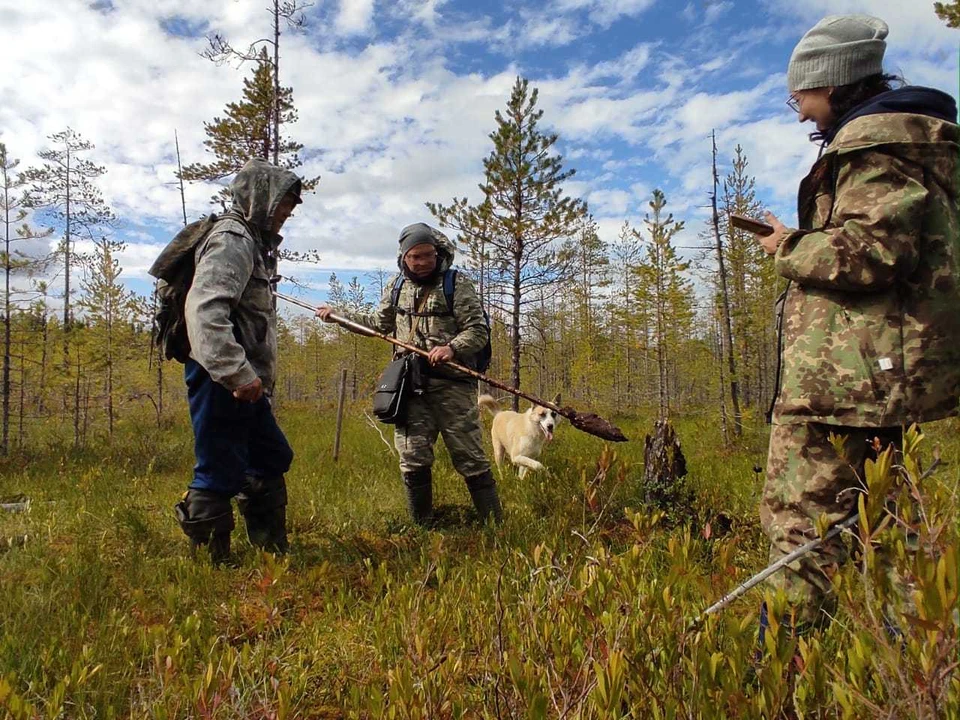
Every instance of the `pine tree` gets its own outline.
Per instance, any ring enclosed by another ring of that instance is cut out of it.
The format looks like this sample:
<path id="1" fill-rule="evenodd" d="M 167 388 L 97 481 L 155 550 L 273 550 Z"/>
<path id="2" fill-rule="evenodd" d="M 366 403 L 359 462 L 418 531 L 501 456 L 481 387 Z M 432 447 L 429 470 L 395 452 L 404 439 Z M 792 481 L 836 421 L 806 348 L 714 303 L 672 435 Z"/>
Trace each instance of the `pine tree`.
<path id="1" fill-rule="evenodd" d="M 557 246 L 572 237 L 587 211 L 584 201 L 564 196 L 562 183 L 574 175 L 574 170 L 564 171 L 561 158 L 552 152 L 559 135 L 542 132 L 538 126 L 544 111 L 537 110 L 538 90 L 530 88 L 527 79 L 517 77 L 505 113 L 495 112 L 497 128 L 490 136 L 495 148 L 484 160 L 485 180 L 480 186 L 485 199 L 477 206 L 470 206 L 465 198 L 455 199 L 449 207 L 427 202 L 427 206 L 442 225 L 457 229 L 462 239 L 473 247 L 482 242 L 482 257 L 489 248 L 491 266 L 503 272 L 507 306 L 498 308 L 509 317 L 511 326 L 511 369 L 513 388 L 521 388 L 522 317 L 525 307 L 542 294 L 557 293 L 573 273 L 571 245 Z M 513 397 L 513 407 L 518 410 L 519 400 Z"/>
<path id="2" fill-rule="evenodd" d="M 620 339 L 617 352 L 623 361 L 616 364 L 616 372 L 623 372 L 623 383 L 617 382 L 618 406 L 634 401 L 634 370 L 637 340 L 637 326 L 646 326 L 646 318 L 640 315 L 634 286 L 636 273 L 635 269 L 642 256 L 639 233 L 635 232 L 625 220 L 618 236 L 618 241 L 612 246 L 611 251 L 617 270 L 616 287 L 611 299 L 610 315 L 612 324 L 617 328 L 616 334 Z"/>
<path id="3" fill-rule="evenodd" d="M 94 149 L 94 145 L 69 128 L 48 137 L 54 147 L 37 153 L 44 163 L 40 168 L 27 170 L 22 176 L 31 186 L 28 192 L 28 205 L 40 211 L 43 219 L 64 235 L 56 254 L 63 257 L 64 279 L 63 326 L 64 334 L 64 367 L 69 367 L 69 334 L 72 322 L 71 307 L 71 274 L 73 261 L 72 254 L 76 235 L 81 232 L 93 237 L 103 227 L 111 225 L 115 219 L 94 182 L 106 172 L 104 168 L 81 156 Z"/>
<path id="4" fill-rule="evenodd" d="M 734 345 L 738 360 L 738 371 L 743 381 L 740 385 L 742 397 L 747 405 L 764 406 L 769 394 L 768 382 L 775 363 L 775 337 L 772 308 L 778 293 L 779 279 L 774 268 L 753 234 L 734 227 L 728 222 L 729 214 L 734 213 L 758 218 L 762 213 L 763 203 L 756 197 L 755 180 L 748 172 L 749 163 L 741 147 L 737 146 L 731 169 L 724 180 L 721 200 L 720 227 L 728 249 L 729 271 L 732 287 L 731 299 Z"/>
<path id="5" fill-rule="evenodd" d="M 712 223 L 716 247 L 718 269 L 717 273 L 722 314 L 722 347 L 726 349 L 726 359 L 728 363 L 731 401 L 734 417 L 734 433 L 737 438 L 742 437 L 742 415 L 740 407 L 740 394 L 733 340 L 733 334 L 730 304 L 730 292 L 728 286 L 728 274 L 720 227 L 720 220 L 718 210 L 718 192 L 719 178 L 717 168 L 717 147 L 714 133 L 712 133 L 712 188 L 710 193 L 712 212 Z"/>
<path id="6" fill-rule="evenodd" d="M 180 174 L 181 178 L 188 181 L 219 181 L 238 172 L 251 157 L 266 159 L 275 156 L 275 164 L 286 169 L 295 169 L 303 164 L 298 153 L 303 145 L 291 139 L 276 135 L 271 115 L 274 109 L 274 96 L 276 91 L 280 126 L 295 123 L 298 117 L 293 102 L 292 88 L 287 87 L 275 88 L 272 67 L 265 50 L 261 48 L 252 77 L 244 79 L 243 98 L 240 102 L 227 103 L 223 116 L 203 125 L 208 139 L 203 143 L 216 160 L 209 163 L 195 163 L 185 166 Z M 228 188 L 224 188 L 212 199 L 226 205 L 230 198 Z M 304 182 L 304 189 L 311 189 L 317 185 L 318 177 Z"/>
<path id="7" fill-rule="evenodd" d="M 272 39 L 259 39 L 250 44 L 246 51 L 236 50 L 224 36 L 218 33 L 208 37 L 208 47 L 201 55 L 220 65 L 237 59 L 240 63 L 254 60 L 267 63 L 270 71 L 272 85 L 271 102 L 267 109 L 272 131 L 271 136 L 270 153 L 259 156 L 265 159 L 271 159 L 274 165 L 280 165 L 280 157 L 283 152 L 280 131 L 281 125 L 286 122 L 283 118 L 283 90 L 280 85 L 280 40 L 283 26 L 293 30 L 302 29 L 306 24 L 305 10 L 314 3 L 301 0 L 272 0 L 272 7 L 267 9 L 271 14 L 273 35 Z M 267 52 L 267 46 L 272 49 L 272 58 Z"/>
<path id="8" fill-rule="evenodd" d="M 606 243 L 600 238 L 597 224 L 592 215 L 588 214 L 582 218 L 572 245 L 577 272 L 574 284 L 574 295 L 579 301 L 584 330 L 588 336 L 593 332 L 595 324 L 594 316 L 597 291 L 610 285 L 608 249 Z"/>
<path id="9" fill-rule="evenodd" d="M 37 239 L 48 235 L 50 231 L 36 231 L 26 224 L 28 199 L 25 192 L 26 182 L 21 175 L 13 175 L 20 162 L 9 157 L 5 143 L 0 142 L 0 212 L 3 216 L 4 235 L 2 256 L 4 273 L 3 314 L 4 337 L 3 349 L 2 386 L 2 437 L 0 441 L 0 454 L 7 455 L 9 448 L 9 427 L 11 388 L 11 315 L 12 303 L 11 276 L 15 273 L 36 267 L 38 262 L 22 254 L 15 256 L 10 245 L 17 240 Z"/>
<path id="10" fill-rule="evenodd" d="M 667 203 L 663 191 L 656 189 L 649 204 L 651 212 L 644 216 L 649 238 L 644 256 L 636 267 L 636 294 L 638 302 L 649 314 L 653 322 L 653 338 L 656 352 L 658 375 L 659 417 L 665 420 L 670 413 L 671 369 L 682 340 L 690 336 L 693 322 L 692 283 L 683 276 L 690 264 L 680 260 L 671 239 L 684 228 L 684 223 L 673 219 L 672 214 L 663 214 Z"/>
<path id="11" fill-rule="evenodd" d="M 121 268 L 115 256 L 126 248 L 124 243 L 103 237 L 94 242 L 95 248 L 93 253 L 83 259 L 88 274 L 81 284 L 84 293 L 79 302 L 80 307 L 85 311 L 88 327 L 91 331 L 102 332 L 103 343 L 95 343 L 93 351 L 95 356 L 90 362 L 96 362 L 104 371 L 106 410 L 109 435 L 112 439 L 115 415 L 114 386 L 117 355 L 115 348 L 118 329 L 132 319 L 135 308 L 135 295 L 120 282 Z"/>
<path id="12" fill-rule="evenodd" d="M 934 2 L 934 8 L 937 16 L 946 23 L 949 28 L 960 28 L 960 0 L 952 0 L 952 2 Z"/>

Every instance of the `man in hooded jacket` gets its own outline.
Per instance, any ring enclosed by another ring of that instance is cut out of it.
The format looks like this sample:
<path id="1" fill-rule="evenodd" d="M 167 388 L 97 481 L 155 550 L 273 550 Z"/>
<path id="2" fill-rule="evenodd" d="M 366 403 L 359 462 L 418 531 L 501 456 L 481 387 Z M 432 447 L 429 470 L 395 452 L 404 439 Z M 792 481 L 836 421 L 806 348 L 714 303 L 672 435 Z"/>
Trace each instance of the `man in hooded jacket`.
<path id="1" fill-rule="evenodd" d="M 176 510 L 177 518 L 193 549 L 208 544 L 213 562 L 221 562 L 228 557 L 234 520 L 230 501 L 235 495 L 252 544 L 273 552 L 287 551 L 286 520 L 287 492 L 284 478 L 294 455 L 272 412 L 269 400 L 275 381 L 277 349 L 275 304 L 270 285 L 276 270 L 276 250 L 283 238 L 278 233 L 300 199 L 301 181 L 295 174 L 259 159 L 252 159 L 239 171 L 231 185 L 233 204 L 195 249 L 195 273 L 185 302 L 185 318 L 191 350 L 185 369 L 189 408 L 194 432 L 196 463 L 192 482 Z"/>
<path id="2" fill-rule="evenodd" d="M 902 426 L 957 415 L 960 394 L 960 227 L 957 172 L 960 135 L 955 100 L 938 90 L 907 86 L 893 89 L 881 66 L 888 26 L 880 19 L 865 15 L 827 16 L 806 33 L 793 52 L 788 69 L 789 103 L 802 121 L 814 121 L 818 130 L 811 137 L 823 143 L 821 155 L 799 187 L 799 229 L 786 227 L 773 214 L 766 215 L 775 232 L 759 241 L 788 285 L 779 305 L 780 360 L 764 492 L 760 510 L 761 522 L 771 542 L 770 559 L 774 561 L 816 536 L 815 523 L 822 517 L 831 525 L 856 512 L 865 459 L 875 455 L 875 437 L 881 446 L 899 445 Z M 827 622 L 836 605 L 830 577 L 848 555 L 842 540 L 836 537 L 774 578 L 792 605 L 792 617 L 787 619 L 798 631 Z M 841 455 L 830 441 L 830 434 L 847 438 Z"/>
<path id="3" fill-rule="evenodd" d="M 453 264 L 454 246 L 444 234 L 422 222 L 404 227 L 399 236 L 398 263 L 400 274 L 387 283 L 378 306 L 372 314 L 354 313 L 324 305 L 317 308 L 317 316 L 328 323 L 331 312 L 336 312 L 354 322 L 386 334 L 395 334 L 398 339 L 430 352 L 423 392 L 410 396 L 405 423 L 395 427 L 395 439 L 411 517 L 417 524 L 428 525 L 433 521 L 432 478 L 433 450 L 438 434 L 442 436 L 455 468 L 464 477 L 476 510 L 483 521 L 492 515 L 496 523 L 502 520 L 502 511 L 493 474 L 483 448 L 475 379 L 443 364 L 451 360 L 467 365 L 489 340 L 489 330 L 472 281 L 462 273 L 457 273 L 451 313 L 443 288 L 443 275 Z M 402 277 L 403 281 L 395 304 L 393 287 Z"/>

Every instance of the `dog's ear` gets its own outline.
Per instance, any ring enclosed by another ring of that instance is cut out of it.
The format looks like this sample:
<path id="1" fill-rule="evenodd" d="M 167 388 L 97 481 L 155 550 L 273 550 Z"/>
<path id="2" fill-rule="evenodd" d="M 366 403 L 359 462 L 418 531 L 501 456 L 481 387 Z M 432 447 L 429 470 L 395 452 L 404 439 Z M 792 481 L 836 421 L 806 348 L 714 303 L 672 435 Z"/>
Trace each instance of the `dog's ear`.
<path id="1" fill-rule="evenodd" d="M 559 407 L 561 403 L 561 393 L 557 393 L 552 402 Z"/>

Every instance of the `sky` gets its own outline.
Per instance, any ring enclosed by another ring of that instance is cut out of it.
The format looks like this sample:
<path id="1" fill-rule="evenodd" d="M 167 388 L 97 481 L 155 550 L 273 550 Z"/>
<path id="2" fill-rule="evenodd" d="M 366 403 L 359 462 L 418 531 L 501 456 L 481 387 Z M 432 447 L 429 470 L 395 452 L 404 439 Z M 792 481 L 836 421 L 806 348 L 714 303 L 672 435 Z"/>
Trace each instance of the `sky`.
<path id="1" fill-rule="evenodd" d="M 816 148 L 787 105 L 786 69 L 791 50 L 806 30 L 826 14 L 861 12 L 880 16 L 891 26 L 884 66 L 915 84 L 936 87 L 958 97 L 958 30 L 948 29 L 925 0 L 510 0 L 314 0 L 301 30 L 285 30 L 281 40 L 281 83 L 292 88 L 300 120 L 285 131 L 304 145 L 302 175 L 322 177 L 284 229 L 285 248 L 319 251 L 320 265 L 281 268 L 307 285 L 305 297 L 322 300 L 331 270 L 345 281 L 395 267 L 399 229 L 413 222 L 435 223 L 424 203 L 448 203 L 457 196 L 479 201 L 483 158 L 491 152 L 496 110 L 504 108 L 517 75 L 538 89 L 543 129 L 560 135 L 555 148 L 575 175 L 563 185 L 567 194 L 585 199 L 605 241 L 615 242 L 624 221 L 640 227 L 654 188 L 663 189 L 672 215 L 687 224 L 677 243 L 692 254 L 708 215 L 711 129 L 716 131 L 722 172 L 728 169 L 737 143 L 743 147 L 762 202 L 789 224 L 795 222 L 796 187 L 816 156 Z M 70 126 L 97 147 L 87 156 L 107 169 L 98 185 L 120 221 L 113 235 L 128 245 L 120 258 L 126 283 L 143 294 L 151 287 L 145 270 L 182 223 L 174 140 L 176 131 L 184 164 L 209 161 L 203 126 L 239 97 L 252 66 L 218 65 L 200 56 L 210 34 L 220 33 L 238 48 L 271 34 L 267 0 L 0 0 L 0 41 L 8 63 L 0 78 L 0 139 L 22 168 L 37 164 L 36 153 L 48 146 L 47 136 Z M 185 188 L 188 217 L 195 220 L 211 210 L 212 187 L 191 183 Z"/>

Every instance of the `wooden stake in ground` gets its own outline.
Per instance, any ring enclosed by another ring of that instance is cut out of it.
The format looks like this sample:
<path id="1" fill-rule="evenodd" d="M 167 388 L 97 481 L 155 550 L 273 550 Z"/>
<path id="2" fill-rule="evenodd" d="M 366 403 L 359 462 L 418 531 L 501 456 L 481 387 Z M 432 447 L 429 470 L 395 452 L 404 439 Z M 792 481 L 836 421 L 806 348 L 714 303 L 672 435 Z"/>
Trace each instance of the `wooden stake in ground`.
<path id="1" fill-rule="evenodd" d="M 338 459 L 342 427 L 343 411 L 347 373 L 347 369 L 341 369 L 338 396 L 338 401 L 335 438 L 333 453 L 333 460 L 337 461 Z"/>
<path id="2" fill-rule="evenodd" d="M 491 386 L 527 400 L 537 405 L 550 409 L 569 420 L 575 428 L 609 441 L 620 442 L 628 441 L 626 437 L 619 428 L 596 414 L 580 412 L 568 406 L 560 407 L 553 403 L 516 389 L 455 362 L 447 362 L 446 365 L 477 379 Z M 332 313 L 330 319 L 343 327 L 360 334 L 378 338 L 416 354 L 427 357 L 427 351 L 361 325 Z M 306 309 L 315 310 L 313 306 L 303 300 L 274 291 L 276 297 Z"/>

